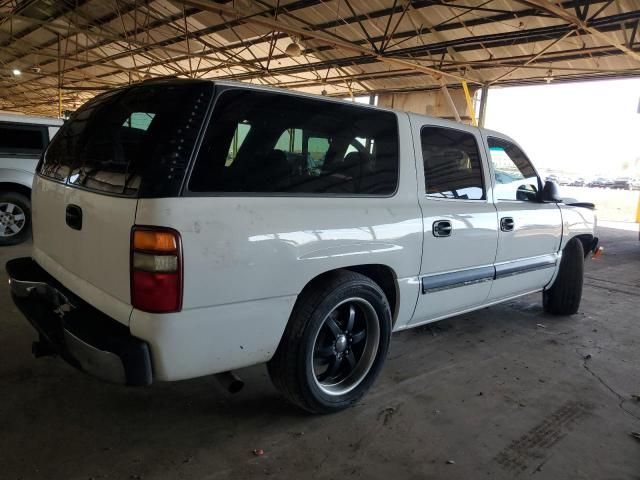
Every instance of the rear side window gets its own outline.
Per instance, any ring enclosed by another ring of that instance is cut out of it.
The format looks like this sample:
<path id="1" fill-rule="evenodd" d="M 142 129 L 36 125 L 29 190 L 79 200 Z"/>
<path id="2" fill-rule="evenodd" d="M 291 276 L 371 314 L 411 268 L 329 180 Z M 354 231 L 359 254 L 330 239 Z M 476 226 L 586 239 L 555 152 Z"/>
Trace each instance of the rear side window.
<path id="1" fill-rule="evenodd" d="M 189 183 L 189 190 L 193 192 L 226 193 L 258 193 L 364 195 L 390 195 L 395 192 L 398 179 L 398 138 L 397 121 L 394 114 L 335 102 L 321 101 L 284 94 L 235 89 L 223 92 L 218 99 Z"/>
<path id="2" fill-rule="evenodd" d="M 57 134 L 45 154 L 40 174 L 82 188 L 111 194 L 155 196 L 174 195 L 179 192 L 188 164 L 212 91 L 212 84 L 203 82 L 186 82 L 141 85 L 104 94 L 87 103 L 76 112 Z"/>
<path id="3" fill-rule="evenodd" d="M 421 141 L 424 166 L 426 195 L 431 197 L 467 200 L 480 200 L 485 198 L 485 192 L 482 177 L 481 161 L 475 136 L 467 132 L 441 127 L 424 127 L 421 131 Z"/>
<path id="4" fill-rule="evenodd" d="M 14 155 L 40 155 L 45 148 L 48 141 L 48 134 L 46 126 L 16 124 L 0 124 L 0 153 Z"/>

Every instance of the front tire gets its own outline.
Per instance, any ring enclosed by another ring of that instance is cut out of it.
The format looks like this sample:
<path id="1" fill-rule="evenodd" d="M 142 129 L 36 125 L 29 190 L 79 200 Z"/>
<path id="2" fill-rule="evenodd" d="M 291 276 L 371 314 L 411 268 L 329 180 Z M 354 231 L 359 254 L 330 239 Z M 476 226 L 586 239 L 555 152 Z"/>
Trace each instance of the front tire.
<path id="1" fill-rule="evenodd" d="M 31 230 L 31 204 L 29 199 L 25 196 L 16 192 L 4 192 L 0 194 L 0 246 L 16 245 L 23 242 L 29 237 Z"/>
<path id="2" fill-rule="evenodd" d="M 575 238 L 568 242 L 564 248 L 558 274 L 552 286 L 543 292 L 543 306 L 545 311 L 549 313 L 561 315 L 571 315 L 577 313 L 580 305 L 583 287 L 584 269 L 584 261 L 585 257 L 583 244 L 579 239 Z"/>
<path id="3" fill-rule="evenodd" d="M 380 372 L 386 359 L 392 328 L 391 312 L 386 296 L 378 285 L 368 277 L 354 272 L 343 270 L 322 278 L 303 292 L 299 297 L 282 339 L 274 356 L 268 364 L 268 370 L 273 383 L 288 400 L 307 411 L 322 414 L 336 412 L 355 404 L 371 386 Z"/>

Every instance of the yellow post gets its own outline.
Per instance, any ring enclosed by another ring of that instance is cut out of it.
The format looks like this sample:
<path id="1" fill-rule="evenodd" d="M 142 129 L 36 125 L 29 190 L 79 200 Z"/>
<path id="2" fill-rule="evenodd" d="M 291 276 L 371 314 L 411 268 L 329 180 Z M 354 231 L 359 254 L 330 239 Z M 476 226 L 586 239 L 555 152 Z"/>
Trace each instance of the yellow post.
<path id="1" fill-rule="evenodd" d="M 477 127 L 477 122 L 474 108 L 472 98 L 471 98 L 467 83 L 466 81 L 462 81 L 462 85 L 464 92 L 468 109 L 472 120 L 472 124 Z"/>
<path id="2" fill-rule="evenodd" d="M 640 223 L 640 194 L 638 197 L 638 203 L 636 213 L 636 223 Z"/>

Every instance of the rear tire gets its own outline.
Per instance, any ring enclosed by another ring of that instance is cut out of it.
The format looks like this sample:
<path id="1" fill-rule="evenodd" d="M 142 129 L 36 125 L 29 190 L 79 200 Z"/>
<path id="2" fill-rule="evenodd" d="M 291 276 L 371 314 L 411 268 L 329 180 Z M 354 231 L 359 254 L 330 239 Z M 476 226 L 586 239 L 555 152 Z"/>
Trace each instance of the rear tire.
<path id="1" fill-rule="evenodd" d="M 17 192 L 2 192 L 0 195 L 0 246 L 16 245 L 23 242 L 29 238 L 31 231 L 31 204 L 29 198 Z"/>
<path id="2" fill-rule="evenodd" d="M 355 404 L 371 386 L 380 372 L 386 359 L 392 328 L 391 312 L 387 299 L 381 288 L 370 278 L 358 273 L 342 270 L 320 279 L 303 291 L 296 303 L 291 317 L 275 354 L 268 364 L 268 370 L 273 383 L 289 401 L 309 412 L 323 414 L 336 412 Z"/>
<path id="3" fill-rule="evenodd" d="M 543 292 L 543 306 L 545 311 L 549 313 L 561 315 L 571 315 L 577 313 L 580 305 L 583 287 L 584 267 L 584 248 L 582 243 L 579 239 L 574 238 L 564 247 L 558 274 L 552 286 Z"/>

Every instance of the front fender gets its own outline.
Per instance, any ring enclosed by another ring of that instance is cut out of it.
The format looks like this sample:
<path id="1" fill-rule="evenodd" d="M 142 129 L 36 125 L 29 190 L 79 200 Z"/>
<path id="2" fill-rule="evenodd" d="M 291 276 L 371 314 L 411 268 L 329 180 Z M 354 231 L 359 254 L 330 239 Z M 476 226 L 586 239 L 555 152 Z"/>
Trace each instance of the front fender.
<path id="1" fill-rule="evenodd" d="M 562 250 L 571 239 L 579 235 L 588 235 L 595 236 L 597 221 L 595 211 L 589 208 L 562 204 L 560 208 L 562 216 L 563 230 L 562 240 L 560 248 Z"/>

